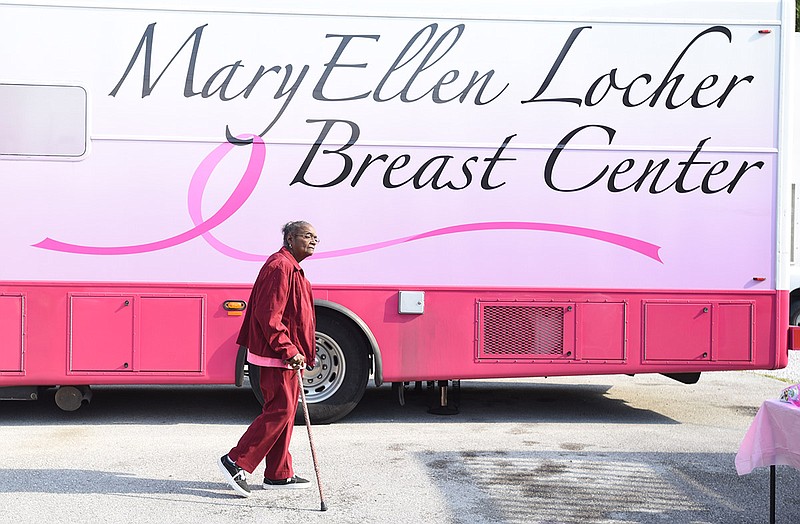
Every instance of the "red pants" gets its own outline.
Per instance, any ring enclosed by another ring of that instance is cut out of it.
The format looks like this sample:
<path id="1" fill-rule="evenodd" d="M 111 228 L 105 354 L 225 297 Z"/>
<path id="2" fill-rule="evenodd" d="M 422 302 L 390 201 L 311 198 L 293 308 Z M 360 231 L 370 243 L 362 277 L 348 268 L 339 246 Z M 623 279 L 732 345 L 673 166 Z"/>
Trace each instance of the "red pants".
<path id="1" fill-rule="evenodd" d="M 294 475 L 289 447 L 299 395 L 297 372 L 289 369 L 260 367 L 260 386 L 264 399 L 262 414 L 253 421 L 234 448 L 228 454 L 229 458 L 246 471 L 252 473 L 261 461 L 266 459 L 265 479 L 278 480 L 289 478 Z"/>

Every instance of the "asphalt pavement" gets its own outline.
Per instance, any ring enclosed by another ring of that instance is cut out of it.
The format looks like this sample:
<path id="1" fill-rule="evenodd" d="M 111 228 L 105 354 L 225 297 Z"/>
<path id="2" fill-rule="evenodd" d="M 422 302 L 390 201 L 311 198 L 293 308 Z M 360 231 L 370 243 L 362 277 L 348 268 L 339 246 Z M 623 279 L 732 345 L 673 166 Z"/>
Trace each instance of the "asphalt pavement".
<path id="1" fill-rule="evenodd" d="M 259 409 L 248 390 L 228 387 L 97 387 L 91 405 L 69 414 L 54 406 L 51 391 L 36 402 L 0 402 L 0 523 L 79 522 L 173 523 L 177 522 L 484 523 L 768 523 L 768 468 L 739 477 L 733 459 L 745 432 L 764 399 L 777 397 L 790 379 L 749 372 L 704 373 L 697 385 L 684 385 L 658 375 L 547 378 L 462 382 L 459 414 L 448 416 L 427 414 L 426 391 L 407 390 L 405 407 L 396 402 L 389 387 L 370 388 L 354 413 L 336 424 L 312 427 L 328 511 L 321 513 L 317 488 L 288 492 L 264 491 L 257 488 L 263 468 L 251 475 L 252 497 L 239 499 L 220 476 L 215 460 L 230 449 Z M 800 472 L 784 466 L 778 468 L 778 523 L 800 522 Z M 305 427 L 296 427 L 292 447 L 297 474 L 315 479 Z"/>

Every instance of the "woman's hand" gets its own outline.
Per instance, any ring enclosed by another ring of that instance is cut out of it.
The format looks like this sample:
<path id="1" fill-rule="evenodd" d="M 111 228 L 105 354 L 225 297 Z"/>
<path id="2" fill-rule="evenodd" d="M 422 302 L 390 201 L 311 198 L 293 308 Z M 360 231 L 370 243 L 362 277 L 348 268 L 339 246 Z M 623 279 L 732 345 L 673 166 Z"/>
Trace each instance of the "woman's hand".
<path id="1" fill-rule="evenodd" d="M 299 353 L 294 356 L 286 360 L 286 363 L 296 370 L 305 367 L 305 360 L 304 356 L 300 353 Z"/>

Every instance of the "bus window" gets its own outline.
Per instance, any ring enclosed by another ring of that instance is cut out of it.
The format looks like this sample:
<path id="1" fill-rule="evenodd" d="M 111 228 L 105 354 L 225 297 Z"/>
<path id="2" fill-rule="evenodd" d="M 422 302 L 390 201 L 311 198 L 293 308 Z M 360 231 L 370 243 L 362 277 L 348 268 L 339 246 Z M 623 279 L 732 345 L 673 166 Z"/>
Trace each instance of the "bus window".
<path id="1" fill-rule="evenodd" d="M 0 155 L 31 157 L 60 157 L 73 158 L 83 156 L 87 150 L 87 93 L 82 87 L 73 86 L 0 84 L 0 122 L 4 122 L 0 129 Z"/>

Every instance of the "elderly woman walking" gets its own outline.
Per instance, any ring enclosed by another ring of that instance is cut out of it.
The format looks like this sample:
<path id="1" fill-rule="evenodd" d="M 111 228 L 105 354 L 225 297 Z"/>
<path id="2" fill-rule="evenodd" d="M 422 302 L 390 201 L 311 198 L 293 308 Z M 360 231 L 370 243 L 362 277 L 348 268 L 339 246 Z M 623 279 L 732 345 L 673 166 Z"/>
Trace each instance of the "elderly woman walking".
<path id="1" fill-rule="evenodd" d="M 260 386 L 264 400 L 263 411 L 251 424 L 233 448 L 219 459 L 218 464 L 227 481 L 238 494 L 245 497 L 251 495 L 245 473 L 252 473 L 263 459 L 265 463 L 264 489 L 311 487 L 309 481 L 294 474 L 289 448 L 300 387 L 296 371 L 315 359 L 315 318 L 311 285 L 298 263 L 313 254 L 319 239 L 313 225 L 303 221 L 288 222 L 283 228 L 283 247 L 268 258 L 255 281 L 237 343 L 248 348 L 248 364 L 260 366 Z"/>

